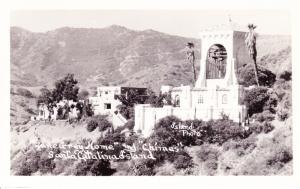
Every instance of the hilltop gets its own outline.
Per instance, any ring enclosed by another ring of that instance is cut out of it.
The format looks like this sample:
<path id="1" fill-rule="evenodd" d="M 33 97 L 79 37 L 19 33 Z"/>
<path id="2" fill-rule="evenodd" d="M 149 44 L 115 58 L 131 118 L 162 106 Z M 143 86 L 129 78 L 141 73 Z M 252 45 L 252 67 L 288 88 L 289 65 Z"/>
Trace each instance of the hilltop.
<path id="1" fill-rule="evenodd" d="M 69 73 L 74 73 L 79 82 L 79 86 L 90 91 L 90 94 L 94 94 L 95 87 L 105 85 L 118 85 L 151 88 L 158 93 L 161 85 L 172 85 L 177 86 L 183 84 L 192 84 L 192 72 L 191 65 L 187 64 L 185 51 L 186 43 L 191 41 L 195 43 L 196 53 L 196 64 L 199 71 L 200 49 L 201 40 L 194 38 L 188 38 L 166 34 L 156 31 L 150 29 L 141 31 L 132 30 L 122 26 L 112 25 L 113 26 L 102 28 L 75 28 L 65 27 L 43 33 L 35 33 L 19 27 L 11 27 L 11 91 L 11 111 L 12 123 L 16 122 L 23 123 L 31 114 L 26 110 L 35 109 L 35 102 L 34 98 L 28 98 L 21 95 L 17 95 L 16 91 L 20 88 L 28 90 L 36 97 L 39 93 L 39 89 L 43 86 L 47 86 L 51 88 L 55 81 Z M 290 36 L 271 35 L 262 35 L 258 37 L 257 45 L 258 53 L 258 63 L 271 70 L 276 74 L 284 70 L 291 70 L 291 40 Z"/>

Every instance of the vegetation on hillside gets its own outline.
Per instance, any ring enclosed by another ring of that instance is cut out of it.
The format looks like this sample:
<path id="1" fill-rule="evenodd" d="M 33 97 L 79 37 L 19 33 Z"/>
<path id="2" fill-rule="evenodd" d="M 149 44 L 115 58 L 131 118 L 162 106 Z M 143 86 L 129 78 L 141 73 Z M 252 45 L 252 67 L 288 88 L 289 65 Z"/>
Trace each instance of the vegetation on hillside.
<path id="1" fill-rule="evenodd" d="M 89 175 L 98 176 L 121 175 L 291 175 L 293 162 L 292 137 L 292 97 L 291 93 L 292 73 L 290 69 L 285 69 L 279 63 L 287 61 L 290 54 L 290 48 L 280 51 L 276 54 L 262 55 L 256 66 L 256 57 L 254 52 L 253 39 L 249 41 L 249 51 L 255 65 L 247 64 L 239 70 L 239 79 L 244 86 L 261 85 L 246 91 L 244 102 L 248 107 L 250 119 L 250 124 L 244 127 L 230 120 L 224 115 L 222 119 L 209 121 L 195 120 L 189 120 L 183 121 L 173 116 L 164 118 L 157 123 L 151 136 L 146 138 L 133 131 L 134 125 L 134 113 L 133 108 L 135 103 L 148 103 L 155 107 L 161 107 L 165 104 L 172 105 L 170 94 L 156 94 L 153 90 L 148 90 L 148 98 L 141 102 L 132 91 L 128 95 L 120 97 L 122 103 L 118 111 L 129 120 L 124 126 L 115 128 L 106 116 L 101 115 L 93 116 L 91 109 L 86 103 L 78 102 L 76 106 L 80 112 L 80 118 L 84 115 L 89 117 L 78 122 L 70 124 L 60 123 L 64 128 L 71 126 L 65 134 L 75 130 L 75 134 L 86 132 L 84 137 L 74 137 L 70 140 L 63 141 L 63 145 L 88 145 L 92 142 L 100 148 L 91 149 L 91 153 L 113 156 L 123 154 L 123 158 L 115 159 L 67 159 L 61 158 L 64 149 L 45 133 L 41 136 L 38 132 L 38 127 L 43 126 L 49 127 L 48 133 L 56 129 L 53 125 L 39 125 L 28 121 L 29 116 L 36 113 L 32 107 L 28 105 L 37 96 L 24 86 L 40 85 L 39 76 L 32 75 L 32 70 L 39 74 L 44 74 L 52 80 L 58 69 L 57 65 L 61 65 L 61 70 L 69 70 L 68 65 L 61 61 L 71 62 L 76 72 L 80 69 L 79 80 L 91 79 L 82 83 L 97 82 L 106 83 L 110 77 L 115 84 L 137 84 L 150 85 L 155 89 L 162 84 L 180 83 L 191 83 L 191 70 L 189 65 L 180 63 L 185 60 L 180 53 L 182 46 L 187 39 L 178 37 L 173 37 L 157 32 L 141 32 L 129 31 L 125 28 L 112 27 L 104 30 L 92 30 L 90 35 L 86 35 L 86 30 L 74 30 L 70 28 L 65 28 L 50 32 L 51 40 L 43 34 L 36 36 L 32 33 L 27 31 L 21 34 L 22 38 L 18 38 L 18 31 L 12 31 L 12 84 L 23 86 L 11 88 L 12 101 L 15 101 L 11 108 L 11 116 L 16 118 L 15 112 L 19 113 L 24 110 L 28 114 L 12 129 L 14 142 L 21 142 L 20 137 L 26 138 L 25 145 L 12 148 L 11 161 L 12 175 Z M 84 90 L 79 91 L 78 82 L 70 73 L 56 82 L 53 89 L 42 88 L 37 99 L 39 103 L 44 103 L 50 108 L 63 99 L 78 101 L 87 99 L 89 92 Z M 63 113 L 69 107 L 63 107 L 59 110 L 58 119 L 65 119 L 68 115 Z M 58 144 L 50 148 L 36 148 L 43 142 Z M 182 131 L 174 128 L 178 125 L 193 126 L 182 130 L 190 131 L 184 136 Z M 28 54 L 30 58 L 37 48 L 41 49 L 36 55 L 37 59 L 32 61 L 23 55 Z M 23 69 L 26 74 L 16 75 L 25 63 L 30 70 Z M 150 157 L 146 158 L 132 158 L 136 154 Z M 142 150 L 145 146 L 154 149 L 149 151 Z M 278 67 L 277 72 L 271 69 L 272 65 Z M 37 46 L 36 40 L 46 43 Z M 95 40 L 98 44 L 81 48 L 88 44 L 94 44 Z M 112 150 L 99 147 L 113 146 Z M 110 44 L 105 42 L 113 36 Z M 30 144 L 29 139 L 37 141 Z M 117 50 L 121 54 L 116 54 L 113 49 Z M 28 48 L 28 44 L 33 44 L 32 48 Z M 98 139 L 92 141 L 92 135 Z M 58 61 L 62 64 L 51 64 Z M 117 55 L 112 59 L 111 54 Z M 132 68 L 139 70 L 135 73 Z M 116 48 L 107 47 L 108 44 Z M 99 71 L 98 66 L 104 69 Z M 153 44 L 163 45 L 158 47 Z M 199 53 L 196 48 L 194 53 Z M 124 39 L 120 33 L 124 33 Z M 78 36 L 73 34 L 79 32 Z"/>

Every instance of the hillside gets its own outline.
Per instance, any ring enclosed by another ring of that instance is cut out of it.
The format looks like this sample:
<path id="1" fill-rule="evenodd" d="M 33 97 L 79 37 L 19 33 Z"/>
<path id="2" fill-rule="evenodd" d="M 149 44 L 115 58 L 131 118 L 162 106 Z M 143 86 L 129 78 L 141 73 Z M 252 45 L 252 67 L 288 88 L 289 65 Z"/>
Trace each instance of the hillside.
<path id="1" fill-rule="evenodd" d="M 43 33 L 36 33 L 17 27 L 11 27 L 11 88 L 15 91 L 19 88 L 23 88 L 29 90 L 36 97 L 39 93 L 39 89 L 43 86 L 47 86 L 51 88 L 55 81 L 69 73 L 74 73 L 79 82 L 79 86 L 90 91 L 90 94 L 94 94 L 95 87 L 103 85 L 115 85 L 145 87 L 149 87 L 158 92 L 161 85 L 170 84 L 175 86 L 192 83 L 192 70 L 190 65 L 186 62 L 185 47 L 186 43 L 190 41 L 195 43 L 196 51 L 196 63 L 199 63 L 200 53 L 199 49 L 201 41 L 198 39 L 193 39 L 170 35 L 153 30 L 135 31 L 121 26 L 114 25 L 104 28 L 72 28 L 66 27 Z M 268 35 L 260 35 L 257 42 L 258 56 L 258 63 L 276 73 L 286 70 L 291 70 L 291 41 L 290 36 Z M 23 96 L 11 93 L 11 123 L 23 123 L 31 114 L 26 109 L 31 108 L 35 109 L 36 104 L 33 98 L 29 99 Z M 28 107 L 24 107 L 20 106 L 20 102 L 26 102 Z"/>
<path id="2" fill-rule="evenodd" d="M 179 82 L 185 83 L 189 82 L 190 76 L 190 71 L 185 62 L 185 53 L 183 52 L 185 45 L 188 41 L 195 41 L 198 47 L 197 40 L 174 36 L 169 35 L 152 30 L 138 31 L 130 30 L 120 26 L 114 26 L 100 29 L 66 28 L 60 28 L 56 30 L 45 33 L 34 33 L 15 27 L 11 27 L 11 83 L 16 85 L 31 86 L 51 85 L 58 77 L 61 77 L 70 72 L 74 74 L 80 80 L 80 85 L 92 87 L 109 83 L 116 84 L 142 86 L 150 86 L 156 89 L 164 82 L 174 81 L 174 77 L 171 73 L 177 69 L 184 72 L 183 74 L 175 77 Z M 157 82 L 150 83 L 154 80 L 159 78 Z"/>
<path id="3" fill-rule="evenodd" d="M 18 86 L 23 86 L 32 87 L 46 85 L 52 85 L 56 79 L 62 77 L 67 73 L 74 73 L 79 80 L 81 86 L 90 89 L 96 86 L 108 84 L 117 85 L 150 87 L 157 91 L 162 84 L 171 84 L 178 85 L 191 83 L 192 74 L 190 66 L 186 63 L 184 50 L 186 42 L 193 41 L 197 49 L 200 45 L 200 40 L 170 35 L 152 30 L 136 31 L 120 26 L 113 25 L 109 27 L 97 29 L 91 28 L 72 28 L 66 27 L 43 33 L 35 33 L 16 27 L 11 27 L 11 83 Z M 263 35 L 258 38 L 257 44 L 258 52 L 258 58 L 266 59 L 267 57 L 282 56 L 275 64 L 282 68 L 290 64 L 290 46 L 291 40 L 289 36 L 269 36 Z M 199 60 L 200 55 L 199 48 L 196 57 Z M 288 51 L 284 54 L 280 54 L 283 50 Z"/>

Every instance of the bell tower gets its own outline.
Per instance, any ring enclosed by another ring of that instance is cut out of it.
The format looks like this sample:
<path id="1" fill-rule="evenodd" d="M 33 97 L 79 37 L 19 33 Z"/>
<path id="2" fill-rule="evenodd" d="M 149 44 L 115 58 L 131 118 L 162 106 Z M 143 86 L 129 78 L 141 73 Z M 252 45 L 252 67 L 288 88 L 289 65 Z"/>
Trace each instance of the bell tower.
<path id="1" fill-rule="evenodd" d="M 251 62 L 247 50 L 244 40 L 245 40 L 246 29 L 235 27 L 231 22 L 227 25 L 223 25 L 207 30 L 200 32 L 201 44 L 201 51 L 200 70 L 198 78 L 195 85 L 195 88 L 202 88 L 218 86 L 221 87 L 228 87 L 234 85 L 238 85 L 238 77 L 237 72 L 240 67 L 250 62 Z"/>

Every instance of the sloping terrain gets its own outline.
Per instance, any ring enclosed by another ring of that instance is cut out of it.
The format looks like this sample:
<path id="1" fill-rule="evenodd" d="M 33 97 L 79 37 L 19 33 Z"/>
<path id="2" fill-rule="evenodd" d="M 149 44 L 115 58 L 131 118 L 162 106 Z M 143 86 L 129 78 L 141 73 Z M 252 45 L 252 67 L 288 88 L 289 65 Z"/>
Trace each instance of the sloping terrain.
<path id="1" fill-rule="evenodd" d="M 196 57 L 196 63 L 199 62 L 200 52 L 199 53 L 200 39 L 193 39 L 170 35 L 152 30 L 137 31 L 128 29 L 124 27 L 114 25 L 109 27 L 97 29 L 89 28 L 71 28 L 67 27 L 61 28 L 45 33 L 35 33 L 16 27 L 11 27 L 11 83 L 20 86 L 33 86 L 52 85 L 54 81 L 68 73 L 74 73 L 81 85 L 89 89 L 96 86 L 108 84 L 117 85 L 151 87 L 157 92 L 162 84 L 172 84 L 176 85 L 185 84 L 190 84 L 192 80 L 192 74 L 190 65 L 186 62 L 185 47 L 186 43 L 190 41 L 194 42 L 197 50 Z M 258 52 L 258 61 L 261 57 L 263 64 L 267 63 L 271 69 L 276 63 L 276 69 L 286 68 L 290 63 L 290 46 L 291 40 L 289 36 L 281 36 L 263 35 L 258 38 L 257 44 Z M 270 62 L 265 60 L 268 58 L 273 60 Z"/>
<path id="2" fill-rule="evenodd" d="M 186 60 L 185 47 L 186 49 L 186 43 L 191 41 L 195 43 L 196 51 L 196 65 L 199 71 L 199 64 L 200 53 L 199 49 L 201 41 L 198 39 L 193 39 L 170 35 L 152 30 L 137 31 L 128 29 L 121 26 L 114 25 L 104 28 L 72 28 L 66 27 L 43 33 L 36 33 L 17 27 L 11 27 L 11 88 L 16 91 L 20 87 L 28 90 L 35 96 L 39 95 L 39 89 L 43 86 L 48 86 L 50 89 L 56 80 L 63 77 L 68 73 L 75 73 L 75 78 L 79 80 L 79 86 L 90 91 L 90 94 L 94 94 L 95 87 L 103 85 L 116 85 L 142 87 L 151 88 L 158 93 L 161 85 L 170 84 L 176 86 L 183 84 L 191 84 L 193 76 L 191 66 Z M 262 35 L 258 37 L 257 45 L 258 53 L 258 63 L 271 70 L 276 74 L 284 70 L 291 70 L 291 41 L 290 36 L 268 35 Z M 12 123 L 22 123 L 32 115 L 25 109 L 37 107 L 34 98 L 28 98 L 11 92 L 11 115 Z M 19 106 L 21 101 L 26 102 L 26 107 Z"/>

